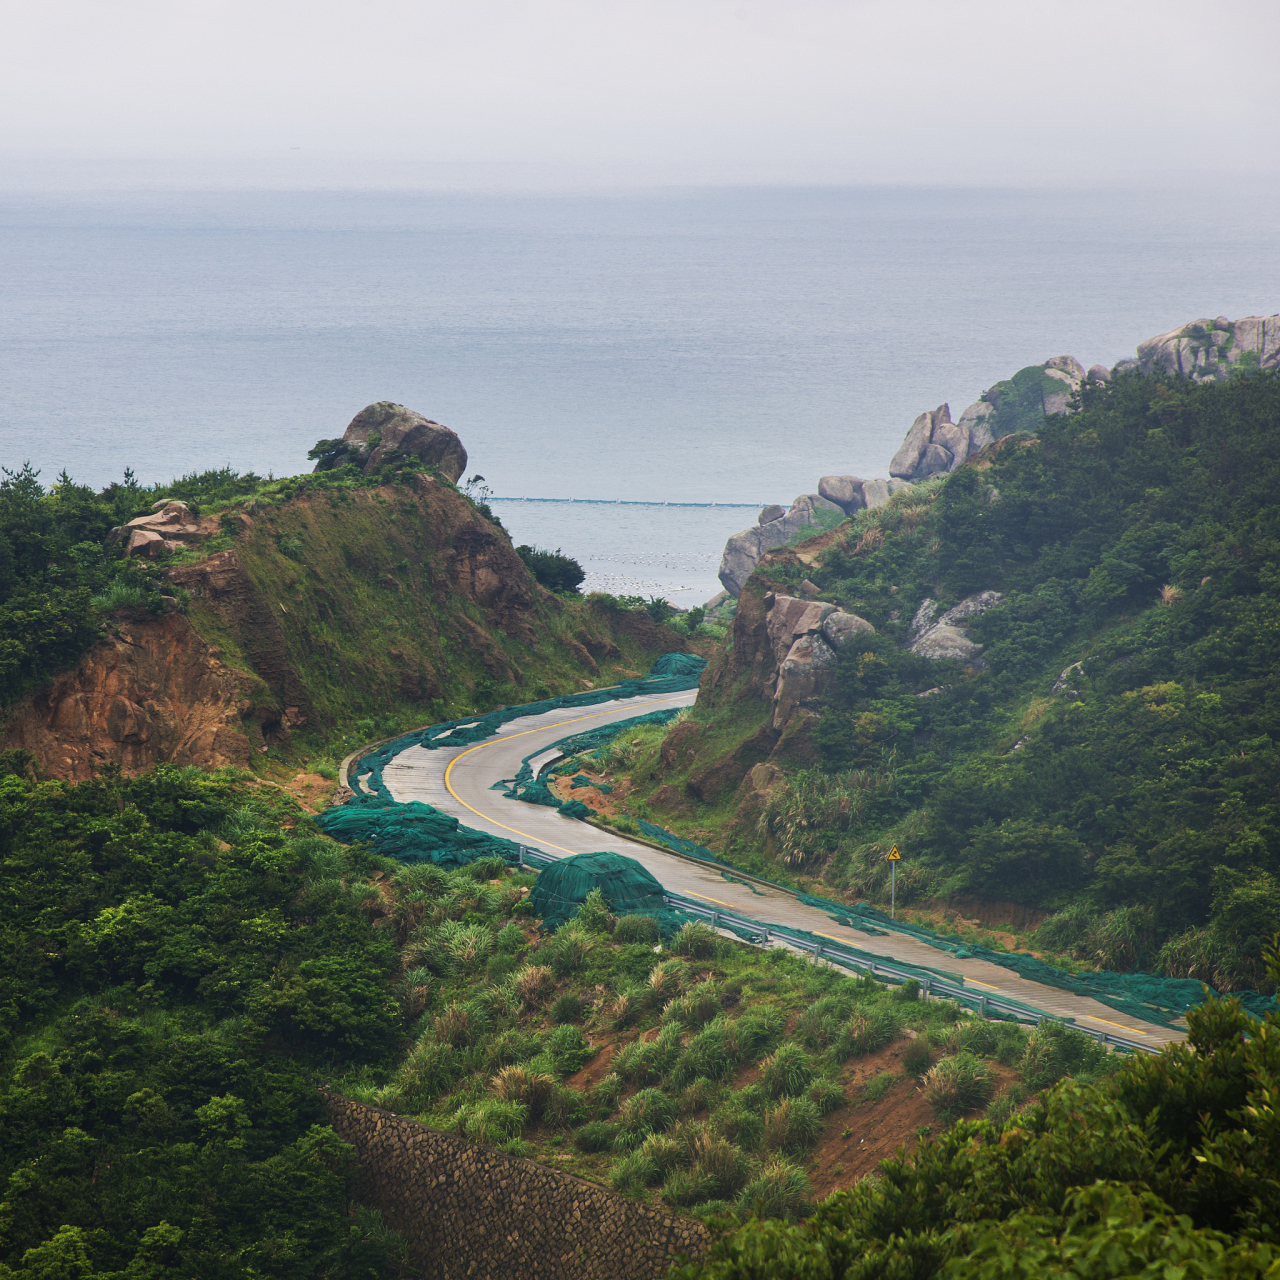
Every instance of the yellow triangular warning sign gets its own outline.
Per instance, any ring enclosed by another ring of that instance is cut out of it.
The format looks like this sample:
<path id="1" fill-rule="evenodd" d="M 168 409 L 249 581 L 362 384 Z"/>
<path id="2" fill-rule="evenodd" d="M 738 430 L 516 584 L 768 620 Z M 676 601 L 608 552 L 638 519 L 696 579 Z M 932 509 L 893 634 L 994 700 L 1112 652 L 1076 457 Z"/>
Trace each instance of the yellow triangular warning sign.
<path id="1" fill-rule="evenodd" d="M 900 860 L 901 855 L 896 845 L 894 845 L 888 855 L 886 860 Z"/>

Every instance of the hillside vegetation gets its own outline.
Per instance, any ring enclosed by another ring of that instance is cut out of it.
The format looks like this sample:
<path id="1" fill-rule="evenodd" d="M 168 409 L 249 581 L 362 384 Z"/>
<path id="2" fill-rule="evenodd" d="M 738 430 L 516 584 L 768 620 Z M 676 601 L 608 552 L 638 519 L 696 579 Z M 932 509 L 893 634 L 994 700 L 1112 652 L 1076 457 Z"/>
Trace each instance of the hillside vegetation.
<path id="1" fill-rule="evenodd" d="M 989 901 L 1052 914 L 1037 941 L 1107 968 L 1148 968 L 1209 981 L 1221 989 L 1270 988 L 1261 955 L 1280 918 L 1280 697 L 1275 654 L 1280 625 L 1280 378 L 1266 373 L 1214 385 L 1133 374 L 1083 388 L 1078 413 L 1041 420 L 1036 436 L 1008 436 L 944 479 L 917 485 L 814 542 L 766 556 L 742 593 L 733 636 L 714 661 L 683 736 L 631 769 L 630 806 L 744 861 L 758 856 L 856 897 L 886 898 L 885 852 L 896 841 L 906 854 L 898 879 L 899 902 Z M 798 596 L 802 580 L 876 628 L 846 645 L 816 705 L 779 730 L 771 728 L 764 631 L 767 592 Z M 942 611 L 979 591 L 1004 592 L 1005 602 L 971 621 L 972 636 L 985 646 L 979 663 L 936 662 L 909 651 L 912 619 L 927 598 Z M 759 762 L 786 777 L 760 778 Z"/>
<path id="2" fill-rule="evenodd" d="M 646 670 L 653 655 L 686 643 L 642 610 L 578 595 L 569 558 L 543 555 L 559 572 L 554 591 L 542 588 L 489 509 L 417 459 L 407 457 L 366 476 L 353 466 L 274 481 L 221 469 L 145 490 L 130 480 L 97 493 L 62 474 L 48 491 L 29 467 L 0 481 L 0 694 L 7 746 L 24 746 L 53 775 L 83 778 L 112 761 L 133 769 L 176 758 L 182 763 L 264 765 L 343 755 L 345 747 L 428 722 L 571 691 Z M 111 531 L 170 498 L 189 504 L 192 531 L 144 560 L 125 555 L 125 540 Z M 206 715 L 217 750 L 183 740 L 182 725 L 197 722 L 212 698 L 223 709 Z M 180 648 L 187 659 L 183 672 L 163 659 Z M 134 659 L 145 651 L 154 656 L 145 671 Z M 185 742 L 176 757 L 163 744 Z"/>

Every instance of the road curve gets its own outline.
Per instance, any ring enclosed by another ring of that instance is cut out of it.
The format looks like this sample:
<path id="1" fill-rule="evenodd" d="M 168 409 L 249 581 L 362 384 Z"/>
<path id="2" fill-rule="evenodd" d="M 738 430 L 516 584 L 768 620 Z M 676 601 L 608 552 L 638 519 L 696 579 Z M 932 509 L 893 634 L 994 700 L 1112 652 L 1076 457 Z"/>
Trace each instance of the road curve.
<path id="1" fill-rule="evenodd" d="M 803 929 L 919 966 L 963 973 L 966 985 L 1033 1005 L 1054 1015 L 1156 1047 L 1185 1039 L 1185 1032 L 1137 1020 L 1096 1001 L 1023 978 L 1011 970 L 979 959 L 959 959 L 904 934 L 874 936 L 838 924 L 829 916 L 779 890 L 729 883 L 714 866 L 698 864 L 558 813 L 555 809 L 506 798 L 492 785 L 515 776 L 523 759 L 571 734 L 659 709 L 693 705 L 696 689 L 681 693 L 624 699 L 585 708 L 565 708 L 509 721 L 493 736 L 477 744 L 429 750 L 416 746 L 404 750 L 384 767 L 382 780 L 393 798 L 399 802 L 422 801 L 458 818 L 463 824 L 560 856 L 599 850 L 620 852 L 642 863 L 668 890 L 771 923 Z"/>

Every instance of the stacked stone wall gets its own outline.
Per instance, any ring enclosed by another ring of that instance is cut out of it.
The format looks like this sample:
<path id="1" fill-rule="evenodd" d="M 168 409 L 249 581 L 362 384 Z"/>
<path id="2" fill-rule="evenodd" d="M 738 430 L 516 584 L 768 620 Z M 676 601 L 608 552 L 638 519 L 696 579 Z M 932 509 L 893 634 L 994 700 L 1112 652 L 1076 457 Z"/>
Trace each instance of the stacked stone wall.
<path id="1" fill-rule="evenodd" d="M 332 1128 L 357 1151 L 361 1201 L 381 1210 L 386 1222 L 406 1237 L 421 1280 L 482 1280 L 530 1275 L 545 1280 L 651 1280 L 665 1274 L 678 1254 L 702 1254 L 708 1239 L 702 1224 L 629 1199 L 565 1173 L 458 1138 L 397 1115 L 326 1092 L 326 1104 Z"/>

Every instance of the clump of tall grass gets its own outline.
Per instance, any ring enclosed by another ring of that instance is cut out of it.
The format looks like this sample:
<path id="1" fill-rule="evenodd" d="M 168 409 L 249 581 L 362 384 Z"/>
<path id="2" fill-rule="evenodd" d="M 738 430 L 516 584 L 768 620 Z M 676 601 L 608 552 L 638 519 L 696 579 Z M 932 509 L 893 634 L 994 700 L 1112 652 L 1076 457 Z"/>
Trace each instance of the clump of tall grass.
<path id="1" fill-rule="evenodd" d="M 811 1189 L 803 1169 L 786 1159 L 775 1157 L 767 1162 L 758 1175 L 744 1186 L 735 1203 L 735 1210 L 744 1218 L 752 1214 L 760 1219 L 781 1218 L 793 1221 L 805 1216 L 810 1209 Z"/>
<path id="2" fill-rule="evenodd" d="M 848 832 L 861 824 L 863 812 L 868 802 L 895 785 L 895 775 L 890 769 L 854 770 L 836 774 L 811 769 L 798 771 L 771 792 L 757 821 L 757 830 L 774 844 L 780 861 L 791 867 L 801 868 L 826 855 L 831 834 Z"/>
<path id="3" fill-rule="evenodd" d="M 944 1058 L 929 1071 L 924 1080 L 924 1096 L 940 1118 L 950 1118 L 962 1112 L 986 1106 L 992 1096 L 993 1084 L 990 1073 L 979 1059 L 968 1053 L 962 1053 Z"/>

